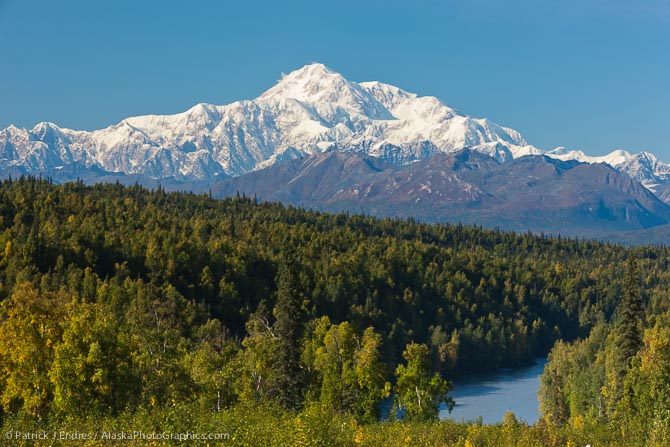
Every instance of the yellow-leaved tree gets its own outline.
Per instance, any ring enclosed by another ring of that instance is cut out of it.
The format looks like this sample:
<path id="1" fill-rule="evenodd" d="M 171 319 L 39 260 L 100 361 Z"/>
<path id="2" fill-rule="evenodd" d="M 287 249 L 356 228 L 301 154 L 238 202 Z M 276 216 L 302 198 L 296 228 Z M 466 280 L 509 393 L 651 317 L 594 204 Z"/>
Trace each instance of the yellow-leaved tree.
<path id="1" fill-rule="evenodd" d="M 53 398 L 53 385 L 48 375 L 53 362 L 55 346 L 60 342 L 62 333 L 61 328 L 68 297 L 64 292 L 52 293 L 41 293 L 29 283 L 20 284 L 11 296 L 0 304 L 0 341 L 1 385 L 2 392 L 0 400 L 5 411 L 23 411 L 40 419 L 44 417 L 49 405 Z"/>

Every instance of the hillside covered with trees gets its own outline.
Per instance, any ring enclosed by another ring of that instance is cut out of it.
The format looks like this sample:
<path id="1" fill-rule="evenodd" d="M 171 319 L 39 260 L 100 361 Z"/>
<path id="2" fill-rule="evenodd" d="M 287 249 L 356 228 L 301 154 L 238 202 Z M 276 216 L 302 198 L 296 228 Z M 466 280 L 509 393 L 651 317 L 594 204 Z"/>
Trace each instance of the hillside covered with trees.
<path id="1" fill-rule="evenodd" d="M 527 441 L 526 445 L 558 445 L 597 432 L 610 443 L 608 424 L 637 410 L 626 396 L 643 396 L 663 411 L 670 409 L 655 390 L 665 383 L 667 324 L 670 251 L 665 247 L 631 249 L 585 241 L 485 230 L 469 226 L 428 225 L 406 220 L 324 214 L 241 197 L 214 201 L 211 197 L 113 185 L 54 184 L 31 178 L 1 183 L 0 190 L 0 399 L 3 428 L 109 424 L 156 426 L 169 423 L 211 428 L 223 424 L 237 437 L 234 445 L 477 445 Z M 530 428 L 510 417 L 499 427 L 435 422 L 439 403 L 449 403 L 450 378 L 469 373 L 524 364 L 549 351 L 557 340 L 546 375 L 543 400 L 547 418 Z M 381 401 L 393 395 L 391 417 L 403 418 L 403 424 L 379 423 Z M 608 411 L 593 396 L 603 388 L 617 395 Z M 624 345 L 629 350 L 603 357 L 598 353 Z M 650 430 L 645 426 L 637 431 L 644 440 Z M 592 362 L 597 369 L 579 368 Z M 284 430 L 283 439 L 272 428 Z"/>
<path id="2" fill-rule="evenodd" d="M 579 426 L 585 423 L 607 425 L 616 429 L 620 436 L 632 444 L 647 445 L 667 445 L 670 439 L 670 317 L 666 288 L 658 295 L 645 293 L 640 287 L 640 269 L 634 257 L 628 261 L 627 271 L 623 279 L 621 298 L 615 314 L 609 324 L 601 320 L 592 330 L 588 337 L 571 343 L 558 342 L 552 350 L 542 380 L 540 391 L 541 407 L 547 422 L 560 426 Z"/>

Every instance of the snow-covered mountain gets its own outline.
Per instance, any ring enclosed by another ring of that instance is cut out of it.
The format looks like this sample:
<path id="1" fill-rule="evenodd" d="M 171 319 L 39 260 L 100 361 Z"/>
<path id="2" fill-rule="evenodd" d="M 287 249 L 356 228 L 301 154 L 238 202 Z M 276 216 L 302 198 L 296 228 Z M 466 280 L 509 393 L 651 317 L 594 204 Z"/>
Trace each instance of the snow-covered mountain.
<path id="1" fill-rule="evenodd" d="M 222 174 L 236 176 L 280 162 L 328 150 L 351 152 L 377 157 L 396 166 L 403 166 L 439 153 L 450 153 L 466 148 L 484 153 L 502 161 L 543 152 L 525 141 L 518 132 L 483 119 L 477 119 L 459 113 L 434 97 L 417 95 L 381 82 L 352 82 L 323 65 L 314 63 L 284 75 L 278 83 L 255 99 L 236 102 L 222 106 L 199 104 L 180 114 L 131 117 L 107 128 L 90 132 L 65 129 L 51 123 L 40 123 L 30 130 L 10 127 L 0 131 L 0 172 L 43 172 L 74 164 L 112 172 L 182 180 L 209 179 Z M 653 190 L 659 185 L 670 184 L 670 166 L 661 162 L 650 153 L 631 154 L 620 150 L 603 157 L 591 157 L 580 151 L 570 151 L 560 148 L 546 153 L 555 158 L 593 163 L 606 163 L 627 174 Z"/>
<path id="2" fill-rule="evenodd" d="M 434 97 L 421 97 L 393 86 L 376 82 L 354 83 L 321 64 L 311 64 L 282 77 L 278 83 L 255 99 L 222 106 L 199 104 L 183 113 L 172 115 L 153 115 L 128 118 L 113 126 L 91 132 L 64 129 L 50 123 L 41 123 L 30 130 L 10 126 L 0 132 L 0 169 L 20 167 L 26 172 L 42 171 L 73 163 L 99 167 L 107 171 L 140 174 L 158 178 L 204 179 L 219 174 L 238 175 L 288 159 L 331 149 L 360 152 L 400 165 L 428 157 L 437 152 L 450 152 L 467 147 L 489 154 L 501 161 L 540 151 L 527 143 L 518 132 L 483 119 L 476 119 L 460 114 Z"/>

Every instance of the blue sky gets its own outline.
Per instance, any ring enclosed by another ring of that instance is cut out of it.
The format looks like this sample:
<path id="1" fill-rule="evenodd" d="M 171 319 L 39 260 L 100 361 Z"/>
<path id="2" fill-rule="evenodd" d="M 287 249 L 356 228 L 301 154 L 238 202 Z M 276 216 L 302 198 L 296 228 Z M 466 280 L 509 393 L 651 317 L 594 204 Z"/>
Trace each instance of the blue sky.
<path id="1" fill-rule="evenodd" d="M 12 124 L 28 128 L 41 121 L 52 121 L 64 127 L 89 130 L 110 125 L 130 115 L 180 112 L 199 102 L 221 104 L 254 97 L 273 85 L 281 74 L 317 60 L 355 81 L 380 80 L 425 95 L 434 95 L 465 114 L 488 118 L 521 131 L 529 142 L 545 150 L 561 145 L 598 155 L 620 147 L 634 151 L 649 150 L 670 162 L 670 125 L 670 3 L 663 0 L 433 0 L 245 1 L 192 0 L 187 2 L 142 0 L 90 1 L 0 0 L 0 128 Z"/>

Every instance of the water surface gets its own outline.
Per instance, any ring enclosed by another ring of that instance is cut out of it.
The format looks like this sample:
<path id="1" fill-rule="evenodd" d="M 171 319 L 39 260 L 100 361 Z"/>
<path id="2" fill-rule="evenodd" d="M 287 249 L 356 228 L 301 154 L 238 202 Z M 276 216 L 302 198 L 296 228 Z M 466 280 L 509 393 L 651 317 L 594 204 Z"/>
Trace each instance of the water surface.
<path id="1" fill-rule="evenodd" d="M 527 367 L 502 370 L 494 373 L 482 375 L 475 375 L 454 382 L 454 388 L 451 393 L 456 403 L 450 415 L 445 408 L 440 411 L 440 419 L 448 418 L 458 421 L 473 421 L 481 417 L 483 423 L 494 424 L 500 422 L 507 411 L 512 411 L 519 418 L 530 424 L 536 423 L 539 418 L 539 403 L 537 399 L 537 393 L 539 386 L 539 377 L 542 373 L 547 358 L 539 358 L 534 365 Z"/>

